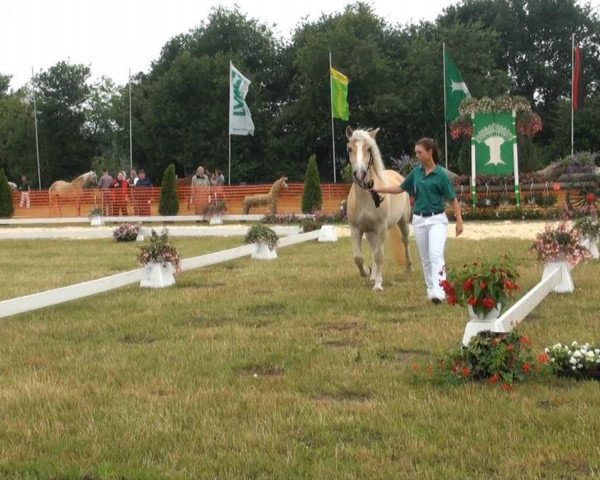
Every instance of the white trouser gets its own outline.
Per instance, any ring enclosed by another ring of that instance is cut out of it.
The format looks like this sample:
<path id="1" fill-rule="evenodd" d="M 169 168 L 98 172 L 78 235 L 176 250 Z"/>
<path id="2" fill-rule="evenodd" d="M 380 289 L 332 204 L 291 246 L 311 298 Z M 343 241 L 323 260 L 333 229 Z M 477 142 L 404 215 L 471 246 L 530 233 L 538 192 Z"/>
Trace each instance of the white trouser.
<path id="1" fill-rule="evenodd" d="M 443 290 L 438 283 L 446 278 L 444 268 L 445 264 L 444 255 L 445 242 L 447 237 L 448 222 L 447 215 L 444 213 L 427 217 L 421 217 L 415 214 L 413 217 L 413 228 L 421 260 L 424 277 L 427 290 L 427 295 L 429 299 L 435 298 L 444 299 L 445 295 Z"/>

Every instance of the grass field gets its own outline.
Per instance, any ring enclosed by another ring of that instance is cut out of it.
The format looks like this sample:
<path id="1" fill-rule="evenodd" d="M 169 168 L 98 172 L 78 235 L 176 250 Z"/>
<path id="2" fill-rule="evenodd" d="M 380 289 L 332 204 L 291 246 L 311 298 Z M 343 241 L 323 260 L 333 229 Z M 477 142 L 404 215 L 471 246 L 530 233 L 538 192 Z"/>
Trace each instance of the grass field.
<path id="1" fill-rule="evenodd" d="M 278 250 L 278 260 L 270 262 L 243 259 L 180 274 L 174 287 L 157 290 L 132 287 L 2 320 L 0 354 L 0 478 L 5 479 L 464 479 L 514 478 L 565 479 L 593 478 L 600 475 L 600 383 L 539 377 L 508 394 L 486 383 L 443 388 L 413 376 L 411 363 L 432 361 L 460 342 L 468 315 L 461 308 L 427 302 L 414 244 L 415 272 L 407 274 L 388 261 L 384 275 L 384 292 L 374 293 L 353 266 L 349 239 L 332 244 L 309 243 Z M 118 244 L 108 240 L 58 241 L 2 241 L 0 296 L 5 299 L 135 268 L 135 257 L 139 244 Z M 598 305 L 600 264 L 590 262 L 573 270 L 575 294 L 549 296 L 520 327 L 539 351 L 559 341 L 600 342 Z M 517 256 L 523 292 L 539 281 L 542 269 L 527 251 L 530 241 L 449 239 L 446 258 L 450 265 L 511 250 Z M 242 239 L 177 239 L 172 240 L 185 258 L 242 244 Z"/>

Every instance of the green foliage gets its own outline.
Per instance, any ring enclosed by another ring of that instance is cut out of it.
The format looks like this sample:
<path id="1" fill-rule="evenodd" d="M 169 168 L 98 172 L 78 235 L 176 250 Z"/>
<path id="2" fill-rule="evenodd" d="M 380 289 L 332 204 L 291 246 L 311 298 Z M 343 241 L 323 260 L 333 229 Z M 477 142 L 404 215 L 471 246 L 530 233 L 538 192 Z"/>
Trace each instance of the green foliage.
<path id="1" fill-rule="evenodd" d="M 317 210 L 320 210 L 322 206 L 322 193 L 320 183 L 320 178 L 316 163 L 316 155 L 313 154 L 309 159 L 304 181 L 304 188 L 302 200 L 302 213 L 310 213 Z"/>
<path id="2" fill-rule="evenodd" d="M 277 245 L 279 238 L 273 230 L 262 223 L 258 223 L 253 225 L 248 231 L 245 237 L 244 242 L 248 244 L 259 242 L 265 242 L 272 251 Z"/>
<path id="3" fill-rule="evenodd" d="M 446 268 L 447 279 L 439 282 L 446 294 L 447 302 L 451 305 L 471 306 L 474 312 L 486 314 L 499 304 L 506 305 L 507 297 L 519 288 L 515 282 L 518 277 L 513 260 L 506 256 L 499 259 L 490 260 L 486 259 L 465 263 L 461 268 Z"/>
<path id="4" fill-rule="evenodd" d="M 177 194 L 177 183 L 174 164 L 170 164 L 164 172 L 161 187 L 161 191 L 159 205 L 159 214 L 161 215 L 168 216 L 177 215 L 179 208 L 179 204 Z"/>
<path id="5" fill-rule="evenodd" d="M 315 218 L 311 218 L 309 217 L 302 220 L 301 225 L 302 231 L 305 233 L 312 231 L 319 230 L 323 225 L 323 223 Z"/>
<path id="6" fill-rule="evenodd" d="M 588 343 L 580 345 L 576 342 L 564 345 L 558 343 L 547 349 L 539 358 L 546 363 L 554 373 L 565 376 L 572 376 L 578 378 L 589 378 L 591 377 L 600 378 L 600 345 L 591 345 Z"/>
<path id="7" fill-rule="evenodd" d="M 95 206 L 93 206 L 90 210 L 88 214 L 88 217 L 98 216 L 102 216 L 103 215 L 103 211 L 101 207 Z"/>
<path id="8" fill-rule="evenodd" d="M 0 168 L 0 218 L 12 217 L 14 213 L 14 207 L 12 197 L 12 192 L 7 180 L 5 173 L 3 168 Z"/>
<path id="9" fill-rule="evenodd" d="M 440 362 L 433 373 L 439 382 L 460 383 L 470 380 L 486 380 L 491 384 L 497 384 L 504 390 L 510 390 L 514 382 L 524 380 L 538 369 L 531 350 L 531 343 L 528 337 L 523 336 L 514 329 L 509 333 L 495 333 L 488 331 L 481 332 L 472 338 L 467 346 L 461 345 L 458 349 L 451 352 Z"/>

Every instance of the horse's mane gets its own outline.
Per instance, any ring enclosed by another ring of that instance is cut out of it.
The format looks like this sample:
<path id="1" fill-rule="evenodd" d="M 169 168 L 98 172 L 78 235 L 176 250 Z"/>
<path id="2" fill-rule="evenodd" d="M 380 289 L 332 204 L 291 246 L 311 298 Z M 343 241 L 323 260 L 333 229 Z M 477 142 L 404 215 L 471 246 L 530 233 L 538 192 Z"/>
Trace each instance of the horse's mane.
<path id="1" fill-rule="evenodd" d="M 373 159 L 373 168 L 375 173 L 378 177 L 382 178 L 385 167 L 381 155 L 380 151 L 376 142 L 374 138 L 369 134 L 369 130 L 360 130 L 358 129 L 353 131 L 352 135 L 349 141 L 351 142 L 356 141 L 364 142 L 369 145 Z"/>

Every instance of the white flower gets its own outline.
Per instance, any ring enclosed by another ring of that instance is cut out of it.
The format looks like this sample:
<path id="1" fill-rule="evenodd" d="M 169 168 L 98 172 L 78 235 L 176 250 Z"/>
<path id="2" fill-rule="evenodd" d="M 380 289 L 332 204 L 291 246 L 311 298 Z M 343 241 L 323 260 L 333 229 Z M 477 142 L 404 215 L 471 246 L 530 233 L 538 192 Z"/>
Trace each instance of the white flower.
<path id="1" fill-rule="evenodd" d="M 577 369 L 576 366 L 572 366 L 572 368 L 571 366 L 572 370 L 576 371 L 575 370 Z"/>
<path id="2" fill-rule="evenodd" d="M 545 348 L 544 351 L 545 353 L 549 353 L 550 350 L 547 348 Z"/>
<path id="3" fill-rule="evenodd" d="M 581 351 L 578 350 L 574 352 L 573 356 L 576 357 L 581 357 L 582 355 Z"/>
<path id="4" fill-rule="evenodd" d="M 574 365 L 577 364 L 577 359 L 573 357 L 570 358 L 570 363 Z"/>
<path id="5" fill-rule="evenodd" d="M 577 366 L 577 368 L 582 369 L 583 368 L 583 364 L 579 363 Z"/>

